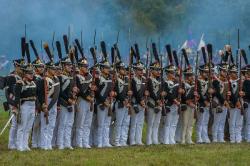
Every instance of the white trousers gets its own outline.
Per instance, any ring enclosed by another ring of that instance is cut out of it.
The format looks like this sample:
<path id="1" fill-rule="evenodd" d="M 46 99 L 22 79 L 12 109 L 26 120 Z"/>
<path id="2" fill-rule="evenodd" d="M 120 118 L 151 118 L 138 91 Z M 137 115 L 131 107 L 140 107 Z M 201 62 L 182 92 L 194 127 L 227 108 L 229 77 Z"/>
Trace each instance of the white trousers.
<path id="1" fill-rule="evenodd" d="M 32 129 L 32 146 L 33 148 L 37 148 L 40 147 L 40 141 L 41 127 L 40 118 L 41 120 L 40 115 L 41 117 L 40 113 L 35 113 L 35 117 Z"/>
<path id="2" fill-rule="evenodd" d="M 215 109 L 213 109 L 214 119 L 212 127 L 212 132 L 213 142 L 225 142 L 224 139 L 224 131 L 225 125 L 227 114 L 227 109 L 226 107 L 222 107 L 223 111 L 220 113 L 216 113 Z"/>
<path id="3" fill-rule="evenodd" d="M 187 109 L 184 111 L 182 111 L 180 116 L 182 117 L 181 120 L 182 121 L 181 126 L 181 143 L 192 143 L 192 133 L 194 118 L 194 109 L 188 106 L 187 105 Z"/>
<path id="4" fill-rule="evenodd" d="M 245 128 L 244 126 L 245 130 L 245 138 L 248 143 L 250 143 L 250 103 L 248 103 L 248 107 L 245 111 Z"/>
<path id="5" fill-rule="evenodd" d="M 48 119 L 49 123 L 47 125 L 46 122 L 46 118 L 44 116 L 44 112 L 41 112 L 41 118 L 40 116 L 41 126 L 41 136 L 40 140 L 41 144 L 40 147 L 43 149 L 52 149 L 52 143 L 53 133 L 55 126 L 57 114 L 57 103 L 55 103 L 53 107 L 49 110 L 49 114 Z M 47 101 L 50 102 L 50 100 Z"/>
<path id="6" fill-rule="evenodd" d="M 161 117 L 161 111 L 160 111 L 157 113 L 155 113 L 154 108 L 149 108 L 148 111 L 146 119 L 147 117 L 147 133 L 146 144 L 148 145 L 155 144 L 159 144 L 158 135 L 159 126 Z"/>
<path id="7" fill-rule="evenodd" d="M 144 121 L 144 117 L 145 109 L 143 107 L 139 106 L 138 106 L 139 112 L 137 113 L 134 112 L 134 109 L 132 112 L 130 124 L 130 132 L 129 139 L 130 145 L 135 145 L 135 144 L 139 145 L 142 144 L 142 133 Z"/>
<path id="8" fill-rule="evenodd" d="M 89 140 L 91 124 L 92 124 L 93 114 L 92 110 L 91 112 L 90 109 L 90 103 L 85 100 L 81 98 L 79 98 L 77 104 L 78 102 L 78 110 L 76 113 L 74 127 L 74 136 L 73 140 L 75 141 L 75 145 L 73 146 L 80 147 L 86 147 L 90 146 Z"/>
<path id="9" fill-rule="evenodd" d="M 17 125 L 16 116 L 14 116 L 11 121 L 11 125 L 9 133 L 9 139 L 8 148 L 11 149 L 16 149 L 16 145 L 17 131 Z M 12 113 L 11 114 L 12 116 Z"/>
<path id="10" fill-rule="evenodd" d="M 175 105 L 170 106 L 170 112 L 168 112 L 166 116 L 163 118 L 165 119 L 164 122 L 163 131 L 164 129 L 163 134 L 163 144 L 174 144 L 176 143 L 175 140 L 176 129 L 179 118 L 178 110 L 178 106 L 174 104 Z"/>
<path id="11" fill-rule="evenodd" d="M 114 133 L 114 145 L 117 146 L 126 146 L 127 144 L 128 132 L 130 119 L 130 115 L 128 115 L 128 108 L 126 107 L 118 108 L 118 103 L 116 103 L 115 106 L 115 116 Z"/>
<path id="12" fill-rule="evenodd" d="M 110 140 L 109 133 L 111 121 L 111 116 L 108 116 L 108 108 L 105 107 L 104 110 L 101 110 L 99 106 L 97 108 L 97 146 L 100 147 L 106 147 L 110 146 Z"/>
<path id="13" fill-rule="evenodd" d="M 208 107 L 204 107 L 203 110 L 205 112 L 200 112 L 200 110 L 197 114 L 197 118 L 196 129 L 196 135 L 197 143 L 209 143 L 210 141 L 208 135 L 208 124 L 210 115 L 209 110 L 209 108 Z"/>
<path id="14" fill-rule="evenodd" d="M 63 106 L 61 106 L 61 110 L 59 116 L 58 130 L 57 137 L 57 145 L 58 145 L 60 149 L 66 148 L 70 148 L 71 146 L 71 142 L 72 130 L 74 119 L 74 108 L 72 112 L 69 112 L 67 108 Z"/>
<path id="15" fill-rule="evenodd" d="M 22 151 L 29 150 L 28 142 L 29 136 L 32 128 L 33 122 L 34 124 L 35 110 L 35 101 L 25 101 L 20 107 L 20 112 L 19 112 L 21 116 L 21 122 L 17 124 L 17 139 L 16 143 L 17 147 L 17 150 Z"/>
<path id="16" fill-rule="evenodd" d="M 240 143 L 242 140 L 242 135 L 241 135 L 243 123 L 243 115 L 242 117 L 240 109 L 234 108 L 229 110 L 230 115 L 229 122 L 230 141 L 232 143 Z"/>

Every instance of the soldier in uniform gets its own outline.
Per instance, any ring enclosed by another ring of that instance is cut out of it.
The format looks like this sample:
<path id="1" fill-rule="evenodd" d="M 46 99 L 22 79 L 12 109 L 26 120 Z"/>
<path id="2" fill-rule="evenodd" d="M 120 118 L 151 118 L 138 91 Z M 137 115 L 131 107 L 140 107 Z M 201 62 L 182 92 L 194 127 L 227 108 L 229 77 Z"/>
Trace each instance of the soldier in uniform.
<path id="1" fill-rule="evenodd" d="M 181 110 L 179 121 L 181 121 L 181 127 L 180 125 L 181 133 L 181 144 L 186 144 L 184 143 L 193 144 L 192 137 L 192 131 L 193 127 L 195 106 L 194 101 L 197 96 L 194 91 L 194 77 L 193 72 L 191 67 L 188 67 L 188 68 L 184 70 L 184 76 L 185 80 L 184 85 L 185 93 L 183 98 L 182 101 L 183 104 Z"/>
<path id="2" fill-rule="evenodd" d="M 236 66 L 234 64 L 229 67 L 230 75 L 231 94 L 230 99 L 229 119 L 229 123 L 230 141 L 232 143 L 239 143 L 242 141 L 242 137 L 241 133 L 243 124 L 243 112 L 241 111 L 241 107 L 243 104 L 241 105 L 240 101 L 240 97 L 239 94 L 243 92 L 239 92 L 239 81 L 242 81 L 238 79 L 238 70 Z M 244 109 L 243 107 L 242 109 Z"/>
<path id="3" fill-rule="evenodd" d="M 117 93 L 115 107 L 115 113 L 114 142 L 114 146 L 127 146 L 128 131 L 129 125 L 130 120 L 129 109 L 131 109 L 131 106 L 129 102 L 129 96 L 132 96 L 132 91 L 129 91 L 128 86 L 128 76 L 126 76 L 127 73 L 125 64 L 121 61 L 116 64 L 116 69 L 118 70 L 118 74 L 117 79 L 115 85 L 115 92 Z"/>
<path id="4" fill-rule="evenodd" d="M 149 99 L 147 105 L 148 105 L 147 120 L 147 133 L 146 144 L 148 145 L 155 144 L 159 144 L 158 137 L 158 132 L 162 111 L 163 104 L 161 100 L 161 82 L 160 78 L 161 74 L 161 67 L 159 62 L 157 61 L 156 61 L 150 65 L 151 75 L 149 79 L 148 78 L 148 83 L 147 88 L 149 92 Z"/>
<path id="5" fill-rule="evenodd" d="M 40 117 L 42 109 L 43 109 L 41 103 L 38 101 L 42 101 L 41 100 L 42 95 L 38 96 L 36 103 L 36 109 L 35 118 L 32 130 L 32 148 L 36 148 L 41 147 L 41 139 L 40 141 L 41 133 L 41 120 L 40 122 L 41 117 Z M 37 94 L 41 94 L 40 92 L 45 90 L 43 89 L 41 89 L 41 84 L 38 84 L 42 81 L 44 73 L 44 66 L 43 62 L 39 59 L 37 59 L 33 61 L 32 64 L 34 67 L 35 74 L 34 77 L 34 82 L 36 83 L 37 89 L 37 90 L 39 89 L 41 91 L 37 91 Z"/>
<path id="6" fill-rule="evenodd" d="M 15 69 L 11 74 L 6 77 L 5 94 L 7 100 L 7 104 L 10 106 L 11 114 L 16 113 L 12 111 L 13 109 L 15 110 L 18 108 L 15 108 L 15 99 L 14 92 L 15 86 L 17 81 L 22 80 L 22 72 L 21 67 L 25 65 L 25 60 L 23 59 L 15 59 L 17 60 L 13 60 L 13 62 Z M 15 115 L 11 121 L 11 125 L 9 133 L 9 139 L 8 148 L 12 150 L 16 149 L 17 148 L 16 144 L 17 124 L 16 117 Z"/>
<path id="7" fill-rule="evenodd" d="M 143 75 L 143 72 L 144 66 L 140 61 L 133 65 L 133 67 L 135 72 L 132 80 L 132 84 L 133 98 L 132 96 L 133 108 L 131 118 L 129 139 L 130 145 L 143 145 L 142 140 L 142 132 L 144 121 L 144 116 L 146 107 L 146 101 L 145 96 L 147 96 L 150 94 L 149 93 L 146 89 L 146 79 Z"/>
<path id="8" fill-rule="evenodd" d="M 199 104 L 199 109 L 197 113 L 196 134 L 197 132 L 196 139 L 197 139 L 196 142 L 199 143 L 210 143 L 210 141 L 208 135 L 208 124 L 210 115 L 209 110 L 209 92 L 208 94 L 209 87 L 208 82 L 209 72 L 209 68 L 207 64 L 205 64 L 199 67 L 200 75 L 198 82 Z"/>
<path id="9" fill-rule="evenodd" d="M 76 81 L 78 89 L 79 89 L 78 98 L 77 105 L 78 103 L 78 111 L 76 112 L 75 121 L 75 131 L 76 147 L 85 148 L 91 148 L 90 143 L 89 145 L 90 130 L 93 117 L 93 109 L 95 109 L 91 105 L 94 101 L 94 96 L 91 95 L 92 91 L 95 91 L 95 86 L 91 84 L 92 82 L 92 75 L 89 73 L 88 68 L 88 64 L 87 59 L 83 58 L 79 60 L 78 64 L 79 70 L 79 74 L 77 74 L 77 78 Z"/>
<path id="10" fill-rule="evenodd" d="M 250 86 L 250 65 L 246 65 L 244 68 L 245 71 L 244 74 L 245 79 L 243 83 L 242 91 L 244 92 L 244 96 L 243 98 L 245 102 L 245 111 L 244 115 L 245 119 L 244 128 L 245 129 L 243 133 L 245 138 L 246 142 L 250 143 L 250 90 L 249 92 Z"/>
<path id="11" fill-rule="evenodd" d="M 171 122 L 174 121 L 175 121 L 175 126 L 177 122 L 176 119 L 177 118 L 172 117 L 171 111 L 173 111 L 178 108 L 177 104 L 179 104 L 178 99 L 177 101 L 178 95 L 178 89 L 179 85 L 176 78 L 176 68 L 172 63 L 165 68 L 166 75 L 166 79 L 163 85 L 164 86 L 164 90 L 167 94 L 167 96 L 165 98 L 166 102 L 165 106 L 166 110 L 166 115 L 163 115 L 162 118 L 161 122 L 163 123 L 162 132 L 162 142 L 163 144 L 167 144 L 174 143 L 174 141 L 175 133 L 174 135 L 170 135 L 172 132 L 172 134 L 176 132 L 174 131 L 170 132 L 170 130 L 172 130 Z"/>
<path id="12" fill-rule="evenodd" d="M 105 147 L 112 147 L 111 143 L 110 145 L 109 131 L 111 123 L 111 118 L 112 104 L 113 104 L 111 99 L 114 97 L 114 93 L 112 90 L 112 79 L 110 73 L 110 66 L 109 62 L 105 59 L 105 60 L 99 63 L 100 68 L 101 72 L 99 80 L 97 84 L 96 100 L 97 110 L 97 131 L 96 135 L 97 139 L 97 146 L 98 148 Z"/>
<path id="13" fill-rule="evenodd" d="M 219 72 L 219 76 L 213 80 L 213 90 L 214 88 L 213 101 L 214 109 L 213 111 L 214 119 L 212 127 L 212 132 L 213 142 L 225 142 L 224 137 L 224 131 L 227 114 L 227 112 L 229 105 L 229 100 L 227 99 L 231 94 L 232 93 L 228 92 L 228 82 L 227 78 L 228 64 L 223 62 L 218 66 Z"/>
<path id="14" fill-rule="evenodd" d="M 57 146 L 61 149 L 67 148 L 72 149 L 71 142 L 72 129 L 74 120 L 74 116 L 75 106 L 77 98 L 78 89 L 74 84 L 72 76 L 72 63 L 69 57 L 66 57 L 61 60 L 61 62 L 63 70 L 62 74 L 59 76 L 60 84 L 60 92 L 59 99 L 60 107 L 60 111 L 58 119 L 58 123 L 57 142 Z"/>
<path id="15" fill-rule="evenodd" d="M 16 104 L 15 106 L 18 118 L 19 118 L 17 126 L 17 141 L 16 139 L 17 150 L 22 151 L 30 151 L 30 149 L 28 145 L 29 136 L 31 131 L 35 116 L 35 112 L 36 92 L 36 85 L 33 80 L 33 69 L 30 64 L 27 66 L 22 68 L 24 75 L 23 79 L 18 81 L 17 82 L 15 89 L 15 98 Z"/>
<path id="16" fill-rule="evenodd" d="M 41 148 L 47 150 L 52 150 L 52 143 L 53 133 L 55 126 L 57 114 L 57 103 L 60 91 L 60 85 L 59 80 L 56 74 L 56 67 L 53 62 L 54 61 L 49 61 L 51 62 L 46 63 L 46 75 L 40 83 L 40 86 L 37 87 L 39 93 L 38 94 L 38 98 L 40 98 L 40 102 L 43 108 L 43 110 L 41 113 L 40 119 L 41 123 L 41 136 L 40 138 Z M 46 95 L 44 94 L 47 93 Z"/>

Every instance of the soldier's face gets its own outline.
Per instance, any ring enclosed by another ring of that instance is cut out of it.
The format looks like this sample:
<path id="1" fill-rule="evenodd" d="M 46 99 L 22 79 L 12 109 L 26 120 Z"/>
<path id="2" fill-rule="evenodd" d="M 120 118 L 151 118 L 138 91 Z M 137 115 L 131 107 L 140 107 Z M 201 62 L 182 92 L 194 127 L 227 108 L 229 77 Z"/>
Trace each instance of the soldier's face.
<path id="1" fill-rule="evenodd" d="M 36 73 L 41 74 L 44 72 L 44 67 L 38 66 L 40 67 L 36 67 Z"/>
<path id="2" fill-rule="evenodd" d="M 33 79 L 33 74 L 29 73 L 27 73 L 26 72 L 25 77 L 28 81 L 32 81 Z"/>
<path id="3" fill-rule="evenodd" d="M 152 73 L 155 77 L 159 77 L 161 73 L 160 70 L 153 70 Z"/>
<path id="4" fill-rule="evenodd" d="M 208 78 L 209 73 L 207 72 L 203 72 L 202 71 L 201 76 L 206 79 L 207 78 Z"/>
<path id="5" fill-rule="evenodd" d="M 87 73 L 88 72 L 88 68 L 86 67 L 81 67 L 80 70 L 82 73 Z"/>
<path id="6" fill-rule="evenodd" d="M 226 77 L 227 74 L 225 70 L 221 70 L 220 73 L 221 76 Z"/>
<path id="7" fill-rule="evenodd" d="M 123 68 L 120 69 L 120 74 L 124 76 L 125 74 L 126 76 L 126 70 Z"/>
<path id="8" fill-rule="evenodd" d="M 109 74 L 110 72 L 110 68 L 106 67 L 103 68 L 103 73 L 105 74 Z"/>
<path id="9" fill-rule="evenodd" d="M 137 75 L 139 76 L 143 76 L 143 69 L 137 69 L 136 72 Z"/>
<path id="10" fill-rule="evenodd" d="M 233 79 L 237 79 L 237 73 L 235 72 L 230 72 L 230 78 Z"/>
<path id="11" fill-rule="evenodd" d="M 70 72 L 72 71 L 72 65 L 68 64 L 67 63 L 64 67 L 65 71 L 69 73 Z"/>
<path id="12" fill-rule="evenodd" d="M 49 69 L 48 72 L 53 76 L 57 75 L 56 74 L 56 70 L 52 69 Z"/>

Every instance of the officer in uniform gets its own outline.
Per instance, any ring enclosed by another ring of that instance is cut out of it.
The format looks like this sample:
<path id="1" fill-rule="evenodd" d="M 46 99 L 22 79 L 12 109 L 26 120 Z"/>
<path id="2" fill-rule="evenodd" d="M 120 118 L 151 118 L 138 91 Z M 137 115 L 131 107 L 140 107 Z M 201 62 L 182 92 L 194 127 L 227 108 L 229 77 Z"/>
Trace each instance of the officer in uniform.
<path id="1" fill-rule="evenodd" d="M 144 66 L 140 61 L 133 65 L 133 67 L 135 72 L 135 74 L 132 80 L 132 84 L 133 98 L 132 96 L 133 107 L 130 124 L 130 133 L 129 137 L 130 141 L 130 145 L 143 145 L 142 140 L 142 133 L 144 121 L 144 116 L 146 107 L 146 97 L 144 97 L 149 95 L 149 93 L 146 89 L 146 79 L 143 75 Z"/>
<path id="2" fill-rule="evenodd" d="M 116 69 L 118 70 L 118 74 L 117 79 L 115 85 L 115 91 L 117 94 L 116 98 L 115 109 L 114 138 L 114 146 L 127 146 L 128 131 L 130 119 L 129 109 L 131 109 L 131 106 L 129 102 L 129 96 L 132 96 L 132 91 L 129 91 L 128 87 L 129 79 L 127 75 L 126 67 L 124 63 L 120 61 L 116 65 Z"/>
<path id="3" fill-rule="evenodd" d="M 199 109 L 197 113 L 196 134 L 197 132 L 196 139 L 197 139 L 196 142 L 199 143 L 210 143 L 210 141 L 208 135 L 208 124 L 210 115 L 209 110 L 209 92 L 208 94 L 209 87 L 208 83 L 209 71 L 209 66 L 206 64 L 203 65 L 199 67 L 200 75 L 198 82 L 198 87 L 199 99 Z"/>
<path id="4" fill-rule="evenodd" d="M 24 66 L 25 66 L 25 60 L 23 59 L 15 59 L 17 60 L 13 60 L 13 62 L 15 69 L 11 74 L 6 77 L 5 94 L 7 101 L 7 103 L 6 104 L 10 106 L 11 113 L 13 114 L 15 112 L 12 112 L 13 108 L 15 110 L 18 108 L 15 108 L 15 99 L 14 92 L 15 86 L 17 81 L 22 80 L 22 72 L 21 67 Z M 15 115 L 11 121 L 11 125 L 9 133 L 9 139 L 8 148 L 12 150 L 16 149 L 17 148 L 16 144 L 17 124 L 16 117 Z"/>
<path id="5" fill-rule="evenodd" d="M 243 100 L 241 105 L 240 101 L 240 97 L 239 94 L 243 92 L 239 92 L 239 82 L 240 80 L 238 78 L 238 71 L 237 66 L 233 64 L 229 67 L 230 75 L 231 94 L 230 99 L 229 119 L 229 124 L 230 142 L 233 143 L 239 143 L 242 141 L 242 137 L 241 133 L 243 124 L 243 111 L 242 113 L 241 107 L 243 107 Z M 245 108 L 242 108 L 243 109 Z"/>
<path id="6" fill-rule="evenodd" d="M 146 144 L 148 145 L 155 144 L 159 144 L 158 137 L 158 132 L 162 111 L 163 104 L 161 100 L 161 82 L 160 78 L 161 74 L 161 67 L 159 62 L 157 61 L 156 61 L 150 65 L 151 73 L 150 71 L 151 75 L 150 78 L 148 80 L 148 86 L 147 88 L 149 92 L 149 99 L 147 105 L 148 105 L 147 120 L 147 133 Z"/>
<path id="7" fill-rule="evenodd" d="M 72 149 L 71 142 L 72 129 L 74 121 L 74 111 L 77 98 L 78 89 L 74 85 L 72 74 L 72 63 L 69 57 L 66 57 L 61 60 L 61 62 L 63 70 L 62 74 L 59 76 L 60 84 L 60 94 L 59 96 L 60 110 L 58 122 L 57 142 L 57 146 L 61 149 L 67 148 Z"/>
<path id="8" fill-rule="evenodd" d="M 51 62 L 46 63 L 46 75 L 40 83 L 41 84 L 37 88 L 39 92 L 38 94 L 38 98 L 40 98 L 40 102 L 43 108 L 43 110 L 41 113 L 40 119 L 41 123 L 41 136 L 40 138 L 41 148 L 45 150 L 52 150 L 52 142 L 53 134 L 55 126 L 57 114 L 57 103 L 60 91 L 60 85 L 58 77 L 56 75 L 56 67 L 53 62 L 54 61 L 49 61 Z"/>
<path id="9" fill-rule="evenodd" d="M 16 103 L 15 107 L 18 108 L 14 111 L 16 111 L 18 118 L 17 123 L 18 121 L 17 128 L 17 141 L 16 139 L 17 150 L 22 151 L 30 151 L 30 149 L 28 145 L 29 136 L 31 131 L 35 116 L 35 112 L 36 92 L 36 85 L 33 80 L 33 69 L 29 63 L 26 67 L 22 67 L 22 68 L 24 75 L 23 80 L 18 80 L 15 89 L 15 99 Z"/>
<path id="10" fill-rule="evenodd" d="M 83 58 L 79 60 L 78 64 L 79 70 L 79 74 L 77 74 L 76 82 L 79 90 L 78 97 L 77 106 L 78 104 L 78 111 L 76 112 L 75 121 L 75 135 L 76 147 L 85 148 L 91 148 L 90 143 L 89 145 L 90 130 L 93 117 L 93 105 L 91 108 L 91 105 L 94 101 L 94 96 L 91 95 L 92 91 L 95 91 L 95 87 L 91 84 L 92 82 L 92 75 L 89 73 L 88 68 L 88 64 L 87 59 Z"/>
<path id="11" fill-rule="evenodd" d="M 41 111 L 43 110 L 42 105 L 39 101 L 41 101 L 41 96 L 42 95 L 38 96 L 36 103 L 36 108 L 35 119 L 32 130 L 32 148 L 36 148 L 41 147 L 41 139 L 40 141 L 41 133 L 41 123 L 40 118 L 41 120 L 40 114 L 41 116 Z M 41 88 L 41 86 L 40 82 L 42 81 L 44 73 L 44 66 L 43 62 L 39 59 L 37 59 L 33 61 L 32 64 L 34 67 L 35 74 L 34 77 L 34 82 L 35 82 L 37 86 L 37 90 L 39 89 L 41 91 L 37 91 L 37 95 L 38 94 L 40 94 L 42 93 L 40 92 L 45 90 Z"/>

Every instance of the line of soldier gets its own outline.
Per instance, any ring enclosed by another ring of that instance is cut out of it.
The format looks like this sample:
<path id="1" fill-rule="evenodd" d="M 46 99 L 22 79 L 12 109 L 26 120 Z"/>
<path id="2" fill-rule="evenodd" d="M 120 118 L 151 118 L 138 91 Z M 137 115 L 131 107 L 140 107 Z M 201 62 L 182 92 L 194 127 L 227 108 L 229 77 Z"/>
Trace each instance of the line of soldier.
<path id="1" fill-rule="evenodd" d="M 56 43 L 59 58 L 59 62 L 54 63 L 53 55 L 50 50 L 48 44 L 43 44 L 50 61 L 44 64 L 39 57 L 32 41 L 29 42 L 37 58 L 31 63 L 29 44 L 22 37 L 22 58 L 13 60 L 15 70 L 1 80 L 1 87 L 5 90 L 7 101 L 4 105 L 7 110 L 10 106 L 11 114 L 15 115 L 11 122 L 8 148 L 23 151 L 29 151 L 29 138 L 31 133 L 31 147 L 49 150 L 53 148 L 64 149 L 102 147 L 137 145 L 143 145 L 142 134 L 145 120 L 147 124 L 146 137 L 146 144 L 169 144 L 184 143 L 193 144 L 192 137 L 194 118 L 196 118 L 196 143 L 225 142 L 225 125 L 229 124 L 230 143 L 240 143 L 243 139 L 250 143 L 250 109 L 248 105 L 250 101 L 250 67 L 247 61 L 246 54 L 243 49 L 238 50 L 239 58 L 243 57 L 246 66 L 238 65 L 234 62 L 231 47 L 227 44 L 224 50 L 220 51 L 221 63 L 215 66 L 212 61 L 212 45 L 208 45 L 202 48 L 201 52 L 197 52 L 195 67 L 190 66 L 186 50 L 182 49 L 178 56 L 176 51 L 171 51 L 170 45 L 166 45 L 168 60 L 168 66 L 162 67 L 162 55 L 158 55 L 155 43 L 152 44 L 152 58 L 148 49 L 146 64 L 141 62 L 138 44 L 130 48 L 130 58 L 128 67 L 123 63 L 116 43 L 111 50 L 112 63 L 109 62 L 105 42 L 101 41 L 101 54 L 103 58 L 102 62 L 97 62 L 96 53 L 96 47 L 92 47 L 90 51 L 93 56 L 94 64 L 91 68 L 77 39 L 71 49 L 65 35 L 64 40 L 66 55 L 63 59 L 60 42 Z M 199 59 L 203 59 L 204 63 L 199 66 Z M 150 58 L 155 60 L 149 64 Z M 211 128 L 211 138 L 208 133 Z M 135 56 L 136 62 L 132 63 Z M 77 57 L 80 52 L 81 58 Z"/>

